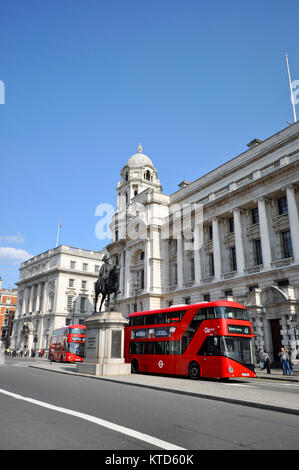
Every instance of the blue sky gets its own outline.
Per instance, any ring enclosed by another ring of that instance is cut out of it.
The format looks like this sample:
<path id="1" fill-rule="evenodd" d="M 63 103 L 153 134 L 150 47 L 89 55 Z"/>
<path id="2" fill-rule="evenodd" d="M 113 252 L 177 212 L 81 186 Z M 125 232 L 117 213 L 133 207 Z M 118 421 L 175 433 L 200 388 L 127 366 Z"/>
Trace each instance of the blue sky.
<path id="1" fill-rule="evenodd" d="M 38 254 L 56 246 L 57 222 L 61 219 L 60 243 L 99 251 L 109 240 L 99 240 L 95 234 L 96 218 L 95 209 L 101 203 L 116 204 L 116 187 L 121 169 L 132 154 L 136 153 L 139 142 L 158 170 L 160 181 L 166 194 L 174 193 L 183 179 L 192 181 L 246 150 L 246 144 L 255 137 L 264 139 L 286 127 L 292 116 L 284 54 L 288 53 L 293 81 L 299 78 L 298 29 L 299 5 L 297 1 L 259 0 L 242 1 L 160 0 L 0 0 L 0 79 L 5 85 L 5 104 L 0 105 L 1 201 L 2 212 L 0 234 L 0 273 L 5 287 L 13 287 L 19 276 L 18 267 L 25 256 Z"/>

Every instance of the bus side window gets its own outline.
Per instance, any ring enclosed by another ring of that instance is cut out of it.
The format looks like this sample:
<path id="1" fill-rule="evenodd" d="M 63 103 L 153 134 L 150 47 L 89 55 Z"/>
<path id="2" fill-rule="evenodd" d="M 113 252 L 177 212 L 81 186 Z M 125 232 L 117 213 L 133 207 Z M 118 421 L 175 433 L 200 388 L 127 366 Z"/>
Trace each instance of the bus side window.
<path id="1" fill-rule="evenodd" d="M 215 319 L 215 312 L 214 307 L 208 307 L 207 310 L 207 319 Z"/>
<path id="2" fill-rule="evenodd" d="M 158 324 L 164 323 L 166 322 L 165 318 L 165 314 L 164 313 L 160 313 L 156 315 L 155 316 L 155 323 Z"/>
<path id="3" fill-rule="evenodd" d="M 144 316 L 137 316 L 132 318 L 132 325 L 135 326 L 144 325 Z"/>
<path id="4" fill-rule="evenodd" d="M 198 310 L 193 318 L 193 320 L 197 320 L 201 321 L 206 320 L 207 316 L 207 309 L 205 308 L 201 308 L 203 309 Z"/>

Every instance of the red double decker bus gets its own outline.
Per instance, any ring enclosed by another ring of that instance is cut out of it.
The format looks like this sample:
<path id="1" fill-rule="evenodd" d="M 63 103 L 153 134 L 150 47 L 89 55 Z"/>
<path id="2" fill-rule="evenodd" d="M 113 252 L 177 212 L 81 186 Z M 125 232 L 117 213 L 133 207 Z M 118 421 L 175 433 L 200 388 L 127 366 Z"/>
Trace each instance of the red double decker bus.
<path id="1" fill-rule="evenodd" d="M 84 345 L 86 336 L 85 332 L 86 326 L 78 324 L 67 326 L 54 330 L 51 337 L 50 342 L 48 358 L 50 361 L 71 362 L 82 362 L 84 355 Z"/>
<path id="2" fill-rule="evenodd" d="M 253 334 L 247 311 L 245 307 L 237 303 L 229 301 L 215 301 L 192 305 L 176 306 L 158 310 L 133 313 L 128 316 L 129 324 L 125 329 L 125 361 L 131 364 L 132 372 L 146 372 L 190 376 L 191 380 L 203 377 L 216 378 L 255 377 L 252 343 Z"/>

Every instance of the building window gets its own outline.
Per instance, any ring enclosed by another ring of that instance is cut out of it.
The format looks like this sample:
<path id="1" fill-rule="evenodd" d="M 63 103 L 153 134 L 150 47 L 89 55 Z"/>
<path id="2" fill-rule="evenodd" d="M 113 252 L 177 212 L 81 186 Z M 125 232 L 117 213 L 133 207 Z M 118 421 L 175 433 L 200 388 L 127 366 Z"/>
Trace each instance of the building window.
<path id="1" fill-rule="evenodd" d="M 257 208 L 253 208 L 251 211 L 252 224 L 255 225 L 255 224 L 259 224 L 259 217 L 258 208 L 256 207 Z"/>
<path id="2" fill-rule="evenodd" d="M 8 304 L 12 303 L 11 302 L 11 298 L 9 297 L 7 297 L 6 302 Z"/>
<path id="3" fill-rule="evenodd" d="M 190 297 L 186 297 L 184 300 L 184 302 L 186 305 L 190 305 L 191 301 L 191 298 Z"/>
<path id="4" fill-rule="evenodd" d="M 279 215 L 285 214 L 288 213 L 288 209 L 287 198 L 285 195 L 277 200 L 278 206 L 278 211 Z"/>
<path id="5" fill-rule="evenodd" d="M 210 294 L 206 293 L 208 294 L 203 294 L 203 300 L 209 302 L 210 300 Z"/>
<path id="6" fill-rule="evenodd" d="M 208 235 L 210 242 L 213 238 L 213 228 L 211 224 L 208 228 Z"/>
<path id="7" fill-rule="evenodd" d="M 70 310 L 72 309 L 72 306 L 73 296 L 68 296 L 67 299 L 67 309 Z"/>
<path id="8" fill-rule="evenodd" d="M 144 270 L 140 270 L 139 273 L 138 277 L 139 281 L 139 289 L 144 289 Z"/>
<path id="9" fill-rule="evenodd" d="M 228 219 L 229 233 L 233 233 L 234 231 L 234 219 L 233 217 Z"/>
<path id="10" fill-rule="evenodd" d="M 209 276 L 214 276 L 214 258 L 213 253 L 209 253 Z"/>
<path id="11" fill-rule="evenodd" d="M 281 232 L 282 238 L 282 244 L 283 254 L 283 258 L 289 258 L 293 257 L 293 253 L 291 237 L 291 235 L 289 229 L 288 231 Z"/>
<path id="12" fill-rule="evenodd" d="M 88 264 L 87 263 L 83 263 L 83 271 L 85 271 L 86 273 L 88 266 Z"/>
<path id="13" fill-rule="evenodd" d="M 128 171 L 126 171 L 125 176 L 125 181 L 128 181 Z"/>
<path id="14" fill-rule="evenodd" d="M 235 271 L 237 270 L 236 253 L 235 247 L 231 247 L 230 250 L 230 259 L 231 267 L 231 271 Z"/>
<path id="15" fill-rule="evenodd" d="M 248 292 L 250 293 L 259 287 L 257 286 L 259 285 L 251 285 L 249 286 L 248 287 Z"/>
<path id="16" fill-rule="evenodd" d="M 82 280 L 82 281 L 81 285 L 82 289 L 86 289 L 87 285 L 87 281 L 86 280 Z"/>
<path id="17" fill-rule="evenodd" d="M 255 265 L 259 265 L 263 264 L 262 251 L 261 245 L 261 241 L 262 240 L 258 239 L 254 241 L 254 255 Z"/>
<path id="18" fill-rule="evenodd" d="M 285 287 L 289 286 L 289 280 L 287 279 L 282 279 L 277 281 L 277 286 L 280 287 Z"/>
<path id="19" fill-rule="evenodd" d="M 69 279 L 69 287 L 74 287 L 74 279 Z"/>
<path id="20" fill-rule="evenodd" d="M 169 300 L 168 303 L 168 307 L 171 307 L 173 304 L 173 300 Z"/>
<path id="21" fill-rule="evenodd" d="M 70 261 L 70 269 L 75 269 L 76 263 L 75 261 Z"/>
<path id="22" fill-rule="evenodd" d="M 86 302 L 86 297 L 81 297 L 80 300 L 80 310 L 81 314 L 83 312 L 85 312 Z"/>
<path id="23" fill-rule="evenodd" d="M 227 297 L 231 297 L 233 296 L 233 292 L 232 289 L 228 289 L 230 290 L 225 290 L 224 292 L 224 296 Z"/>
<path id="24" fill-rule="evenodd" d="M 118 232 L 119 234 L 118 230 L 115 230 L 115 241 L 118 241 Z"/>

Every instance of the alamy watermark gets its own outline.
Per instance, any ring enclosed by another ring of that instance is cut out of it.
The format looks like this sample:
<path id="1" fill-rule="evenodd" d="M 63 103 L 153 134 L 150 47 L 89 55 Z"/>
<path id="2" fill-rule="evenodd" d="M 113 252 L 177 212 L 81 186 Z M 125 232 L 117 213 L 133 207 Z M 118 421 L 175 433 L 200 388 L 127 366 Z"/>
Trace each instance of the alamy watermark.
<path id="1" fill-rule="evenodd" d="M 292 90 L 294 90 L 296 91 L 292 91 L 293 99 L 294 104 L 298 104 L 299 102 L 299 80 L 294 80 L 291 82 Z M 292 99 L 291 100 L 292 102 Z"/>
<path id="2" fill-rule="evenodd" d="M 5 104 L 5 87 L 4 82 L 0 80 L 0 104 Z"/>
<path id="3" fill-rule="evenodd" d="M 115 241 L 124 239 L 135 240 L 143 240 L 154 239 L 157 235 L 157 230 L 160 230 L 160 236 L 162 240 L 184 240 L 184 250 L 197 250 L 201 248 L 203 241 L 203 205 L 198 203 L 176 204 L 165 206 L 156 204 L 147 206 L 136 202 L 132 202 L 127 205 L 126 199 L 121 196 L 119 202 L 119 209 L 115 212 L 114 207 L 110 204 L 99 204 L 94 214 L 100 218 L 95 227 L 95 233 L 97 238 L 101 240 L 107 239 Z"/>

